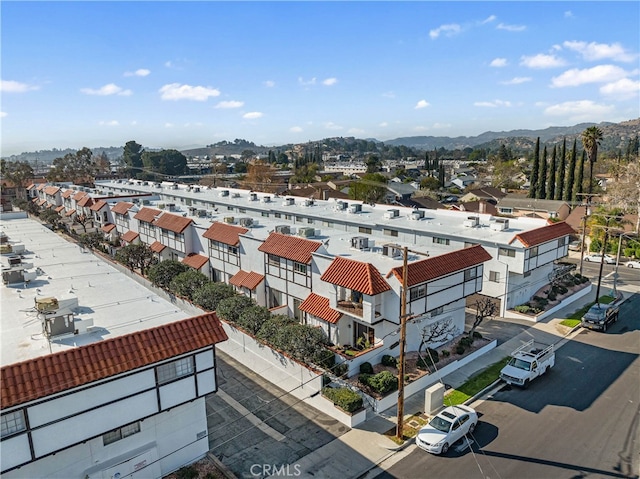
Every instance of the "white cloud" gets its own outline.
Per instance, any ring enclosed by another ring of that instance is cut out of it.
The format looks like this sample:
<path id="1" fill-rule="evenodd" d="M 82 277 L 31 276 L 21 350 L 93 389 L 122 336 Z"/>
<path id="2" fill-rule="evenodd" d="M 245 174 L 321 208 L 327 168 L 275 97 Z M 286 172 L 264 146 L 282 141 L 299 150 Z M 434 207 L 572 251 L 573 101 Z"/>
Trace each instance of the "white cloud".
<path id="1" fill-rule="evenodd" d="M 0 112 L 0 118 L 2 118 L 8 116 L 7 112 L 1 111 Z"/>
<path id="2" fill-rule="evenodd" d="M 243 106 L 244 106 L 244 102 L 240 101 L 235 101 L 231 100 L 229 101 L 222 101 L 218 103 L 215 107 L 215 108 L 222 109 L 228 109 L 239 108 Z"/>
<path id="3" fill-rule="evenodd" d="M 553 55 L 541 54 L 530 56 L 521 56 L 521 65 L 526 67 L 539 69 L 559 67 L 565 64 L 564 60 Z"/>
<path id="4" fill-rule="evenodd" d="M 433 129 L 446 129 L 451 127 L 452 126 L 451 124 L 439 123 L 434 123 L 432 126 Z"/>
<path id="5" fill-rule="evenodd" d="M 125 71 L 124 76 L 130 77 L 128 76 L 134 76 L 143 77 L 147 76 L 151 73 L 150 70 L 146 69 L 137 69 L 136 71 L 132 72 L 126 72 Z"/>
<path id="6" fill-rule="evenodd" d="M 565 11 L 564 13 L 564 17 L 567 18 L 572 18 L 574 16 L 572 12 L 573 11 Z"/>
<path id="7" fill-rule="evenodd" d="M 607 96 L 618 99 L 629 99 L 638 96 L 640 89 L 640 81 L 635 81 L 627 78 L 623 78 L 614 82 L 603 85 L 600 89 L 600 93 Z"/>
<path id="8" fill-rule="evenodd" d="M 332 77 L 324 80 L 322 81 L 323 85 L 327 86 L 331 86 L 335 85 L 338 81 L 337 78 Z"/>
<path id="9" fill-rule="evenodd" d="M 508 31 L 513 32 L 518 32 L 526 30 L 526 26 L 522 25 L 510 25 L 502 23 L 501 23 L 496 26 L 496 29 Z"/>
<path id="10" fill-rule="evenodd" d="M 438 38 L 441 34 L 445 36 L 450 37 L 454 36 L 460 33 L 463 30 L 459 24 L 446 24 L 434 29 L 430 30 L 429 34 L 430 38 L 434 39 Z"/>
<path id="11" fill-rule="evenodd" d="M 264 85 L 269 88 L 275 87 L 275 82 L 271 80 L 268 80 L 264 82 Z"/>
<path id="12" fill-rule="evenodd" d="M 382 93 L 382 95 L 383 97 L 392 99 L 396 97 L 395 93 L 393 91 L 389 91 L 389 92 Z"/>
<path id="13" fill-rule="evenodd" d="M 13 93 L 23 93 L 28 91 L 37 90 L 40 88 L 38 86 L 28 85 L 28 84 L 15 81 L 7 80 L 2 80 L 0 83 L 0 91 L 4 92 Z"/>
<path id="14" fill-rule="evenodd" d="M 623 69 L 614 65 L 600 65 L 586 69 L 571 69 L 566 71 L 560 75 L 552 78 L 551 87 L 561 87 L 578 86 L 583 84 L 613 82 L 621 79 L 627 77 L 627 72 Z"/>
<path id="15" fill-rule="evenodd" d="M 295 133 L 299 133 L 305 131 L 299 126 L 294 126 L 289 129 L 289 131 Z"/>
<path id="16" fill-rule="evenodd" d="M 208 100 L 209 97 L 216 97 L 220 95 L 220 91 L 214 88 L 201 86 L 193 86 L 185 84 L 184 85 L 177 83 L 173 83 L 162 86 L 159 91 L 163 100 L 181 100 L 204 101 Z"/>
<path id="17" fill-rule="evenodd" d="M 299 84 L 303 86 L 308 86 L 315 85 L 316 83 L 316 78 L 314 77 L 309 80 L 305 80 L 301 77 L 299 77 L 298 80 Z"/>
<path id="18" fill-rule="evenodd" d="M 481 107 L 489 107 L 493 108 L 502 107 L 508 107 L 512 106 L 511 101 L 495 100 L 491 102 L 484 101 L 482 102 L 474 102 L 474 106 Z"/>
<path id="19" fill-rule="evenodd" d="M 414 108 L 415 109 L 421 109 L 430 106 L 430 104 L 425 100 L 422 100 L 418 101 Z"/>
<path id="20" fill-rule="evenodd" d="M 495 58 L 495 59 L 491 61 L 490 66 L 492 67 L 496 67 L 498 68 L 507 66 L 508 62 L 507 59 L 503 58 Z"/>
<path id="21" fill-rule="evenodd" d="M 116 120 L 110 120 L 108 121 L 101 121 L 98 123 L 102 126 L 119 126 L 119 122 Z"/>
<path id="22" fill-rule="evenodd" d="M 174 125 L 171 123 L 168 122 L 164 124 L 165 128 L 173 128 Z"/>
<path id="23" fill-rule="evenodd" d="M 331 130 L 341 130 L 344 128 L 332 122 L 326 122 L 324 125 L 325 128 Z"/>
<path id="24" fill-rule="evenodd" d="M 628 62 L 634 61 L 636 57 L 626 51 L 619 43 L 607 44 L 593 42 L 589 43 L 582 41 L 565 41 L 562 45 L 566 48 L 578 52 L 586 61 L 596 61 L 604 59 L 611 59 L 615 61 Z"/>
<path id="25" fill-rule="evenodd" d="M 481 24 L 485 24 L 490 23 L 496 20 L 498 18 L 494 15 L 491 15 L 484 20 L 479 23 Z"/>
<path id="26" fill-rule="evenodd" d="M 257 119 L 262 117 L 264 113 L 260 112 L 247 112 L 249 113 L 245 113 L 243 116 L 244 119 Z"/>
<path id="27" fill-rule="evenodd" d="M 388 122 L 382 122 L 377 126 L 382 127 L 383 127 L 383 128 L 388 126 Z"/>
<path id="28" fill-rule="evenodd" d="M 130 90 L 126 90 L 120 87 L 113 83 L 111 83 L 101 87 L 98 89 L 85 88 L 81 89 L 81 92 L 88 95 L 107 96 L 113 95 L 126 96 L 130 96 L 133 92 Z"/>
<path id="29" fill-rule="evenodd" d="M 515 85 L 524 83 L 532 81 L 532 77 L 515 77 L 510 80 L 505 81 L 501 82 L 501 84 L 506 85 Z"/>
<path id="30" fill-rule="evenodd" d="M 545 114 L 551 116 L 559 116 L 566 117 L 568 121 L 574 121 L 578 122 L 585 121 L 593 121 L 594 118 L 601 118 L 613 112 L 614 106 L 598 104 L 590 100 L 581 100 L 579 101 L 571 101 L 558 104 L 547 107 L 544 111 Z"/>
<path id="31" fill-rule="evenodd" d="M 350 128 L 347 132 L 348 134 L 357 135 L 364 135 L 366 131 L 364 129 L 356 128 Z"/>

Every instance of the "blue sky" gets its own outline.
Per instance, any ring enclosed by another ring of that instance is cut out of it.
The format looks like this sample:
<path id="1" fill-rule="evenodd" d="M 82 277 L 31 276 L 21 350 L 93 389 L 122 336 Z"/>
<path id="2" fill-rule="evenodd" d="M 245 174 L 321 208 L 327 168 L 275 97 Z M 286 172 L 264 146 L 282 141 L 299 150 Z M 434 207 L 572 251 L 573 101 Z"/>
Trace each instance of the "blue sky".
<path id="1" fill-rule="evenodd" d="M 265 146 L 341 136 L 386 140 L 406 136 L 474 136 L 483 132 L 566 126 L 582 122 L 622 121 L 640 117 L 639 2 L 365 2 L 152 2 L 27 2 L 3 1 L 1 7 L 1 156 L 42 149 L 121 146 L 132 139 L 146 147 L 183 148 L 242 138 Z"/>

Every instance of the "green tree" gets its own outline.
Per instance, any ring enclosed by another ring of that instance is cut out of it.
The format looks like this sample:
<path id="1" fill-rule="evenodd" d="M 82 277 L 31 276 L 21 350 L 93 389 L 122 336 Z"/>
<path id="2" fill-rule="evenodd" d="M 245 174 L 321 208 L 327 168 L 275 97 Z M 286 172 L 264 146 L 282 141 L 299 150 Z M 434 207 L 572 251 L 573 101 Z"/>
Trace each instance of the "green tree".
<path id="1" fill-rule="evenodd" d="M 542 159 L 540 163 L 540 170 L 538 182 L 538 190 L 536 194 L 536 198 L 541 199 L 546 199 L 546 190 L 547 168 L 547 148 L 545 144 L 543 151 L 543 155 Z"/>
<path id="2" fill-rule="evenodd" d="M 573 201 L 576 202 L 580 197 L 583 192 L 584 174 L 584 167 L 586 160 L 586 151 L 583 149 L 580 162 L 578 163 L 578 167 L 576 175 L 576 179 L 574 184 Z"/>
<path id="3" fill-rule="evenodd" d="M 244 329 L 254 335 L 258 333 L 264 323 L 270 318 L 270 310 L 264 306 L 254 305 L 243 310 L 238 317 L 237 324 Z"/>
<path id="4" fill-rule="evenodd" d="M 124 147 L 122 160 L 132 176 L 136 176 L 140 175 L 143 165 L 142 159 L 142 155 L 144 151 L 142 146 L 136 142 L 132 140 L 127 142 Z"/>
<path id="5" fill-rule="evenodd" d="M 245 163 L 249 162 L 252 158 L 256 157 L 257 155 L 255 151 L 248 149 L 246 149 L 241 152 L 241 160 Z"/>
<path id="6" fill-rule="evenodd" d="M 29 163 L 25 161 L 10 162 L 3 159 L 0 162 L 0 176 L 15 186 L 16 198 L 22 199 L 26 199 L 26 188 L 33 178 L 34 174 L 33 169 Z"/>
<path id="7" fill-rule="evenodd" d="M 169 284 L 169 291 L 178 296 L 180 296 L 191 300 L 195 292 L 206 284 L 210 282 L 209 278 L 199 271 L 192 268 L 189 268 L 188 270 L 179 274 L 173 278 Z"/>
<path id="8" fill-rule="evenodd" d="M 59 226 L 61 218 L 59 214 L 55 210 L 47 208 L 42 211 L 39 216 L 43 222 L 48 223 L 52 225 L 53 229 L 57 229 Z"/>
<path id="9" fill-rule="evenodd" d="M 248 308 L 256 304 L 254 300 L 241 294 L 236 294 L 235 296 L 224 299 L 220 301 L 216 310 L 218 317 L 231 323 L 237 323 L 242 313 Z"/>
<path id="10" fill-rule="evenodd" d="M 530 180 L 529 193 L 529 198 L 536 198 L 537 193 L 538 189 L 538 180 L 540 164 L 540 137 L 538 137 L 535 144 L 534 155 Z"/>
<path id="11" fill-rule="evenodd" d="M 563 142 L 562 147 L 560 153 L 560 159 L 557 174 L 556 188 L 555 192 L 554 199 L 558 200 L 562 200 L 564 195 L 565 182 L 566 162 L 566 138 L 563 138 Z"/>
<path id="12" fill-rule="evenodd" d="M 581 137 L 584 149 L 587 153 L 589 164 L 589 176 L 588 193 L 592 195 L 593 185 L 593 166 L 597 160 L 598 147 L 603 138 L 603 133 L 597 126 L 593 126 L 586 129 L 582 132 Z"/>
<path id="13" fill-rule="evenodd" d="M 173 260 L 166 260 L 158 263 L 149 268 L 148 274 L 148 278 L 154 285 L 166 290 L 168 290 L 172 279 L 178 275 L 190 269 L 190 267 L 179 261 Z"/>
<path id="14" fill-rule="evenodd" d="M 142 155 L 142 162 L 145 170 L 168 176 L 174 176 L 186 174 L 188 171 L 186 157 L 180 152 L 174 149 L 167 150 L 162 150 L 158 152 L 145 151 Z"/>
<path id="15" fill-rule="evenodd" d="M 576 170 L 577 150 L 577 139 L 574 139 L 573 148 L 572 147 L 569 163 L 566 185 L 564 190 L 564 194 L 563 199 L 567 201 L 576 202 L 576 198 L 573 197 Z"/>
<path id="16" fill-rule="evenodd" d="M 556 197 L 557 192 L 556 189 L 556 178 L 557 174 L 556 169 L 556 146 L 554 145 L 552 152 L 551 157 L 548 175 L 548 196 L 552 199 L 560 199 Z"/>
<path id="17" fill-rule="evenodd" d="M 101 232 L 95 231 L 90 233 L 85 233 L 80 236 L 78 241 L 82 245 L 90 249 L 95 249 L 99 247 L 103 242 L 104 238 Z"/>
<path id="18" fill-rule="evenodd" d="M 88 148 L 84 147 L 75 153 L 67 153 L 65 156 L 54 159 L 52 168 L 47 175 L 47 180 L 54 182 L 64 182 L 69 181 L 75 184 L 88 184 L 93 183 L 96 172 L 96 163 L 91 150 Z"/>
<path id="19" fill-rule="evenodd" d="M 155 258 L 149 246 L 143 243 L 139 243 L 137 244 L 129 244 L 121 248 L 116 252 L 115 259 L 119 262 L 127 266 L 131 271 L 138 269 L 143 276 L 150 266 L 155 263 Z"/>
<path id="20" fill-rule="evenodd" d="M 379 172 L 381 167 L 381 163 L 380 158 L 376 155 L 369 155 L 365 163 L 367 167 L 366 173 L 374 173 Z"/>
<path id="21" fill-rule="evenodd" d="M 430 177 L 423 178 L 420 182 L 420 188 L 423 189 L 432 190 L 436 190 L 440 187 L 440 183 L 439 179 L 430 176 Z"/>
<path id="22" fill-rule="evenodd" d="M 367 203 L 378 203 L 383 202 L 386 197 L 387 192 L 386 179 L 381 173 L 368 173 L 363 176 L 361 180 L 352 182 L 349 188 L 349 194 L 350 198 L 363 201 Z"/>
<path id="23" fill-rule="evenodd" d="M 233 286 L 223 283 L 209 282 L 194 292 L 192 300 L 195 304 L 204 309 L 210 311 L 215 311 L 219 303 L 224 299 L 234 296 L 236 293 Z"/>

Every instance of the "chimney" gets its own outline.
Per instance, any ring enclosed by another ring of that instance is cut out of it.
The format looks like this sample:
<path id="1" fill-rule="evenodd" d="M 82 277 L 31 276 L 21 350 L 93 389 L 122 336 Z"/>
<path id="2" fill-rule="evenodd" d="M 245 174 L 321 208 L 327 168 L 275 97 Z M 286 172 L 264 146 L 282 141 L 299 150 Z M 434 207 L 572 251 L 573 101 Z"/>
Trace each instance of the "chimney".
<path id="1" fill-rule="evenodd" d="M 486 203 L 483 201 L 479 201 L 479 213 L 481 214 L 485 214 L 486 212 Z"/>

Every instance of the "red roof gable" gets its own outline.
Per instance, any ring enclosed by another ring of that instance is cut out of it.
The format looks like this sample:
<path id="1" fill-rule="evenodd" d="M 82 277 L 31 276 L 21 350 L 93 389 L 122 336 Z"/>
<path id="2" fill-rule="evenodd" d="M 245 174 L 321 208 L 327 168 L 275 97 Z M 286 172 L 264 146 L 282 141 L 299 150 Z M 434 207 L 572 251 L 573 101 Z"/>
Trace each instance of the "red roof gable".
<path id="1" fill-rule="evenodd" d="M 233 246 L 237 245 L 239 242 L 239 235 L 244 234 L 250 230 L 245 228 L 220 222 L 214 222 L 203 235 L 203 237 L 214 241 Z"/>
<path id="2" fill-rule="evenodd" d="M 277 233 L 271 233 L 269 236 L 258 249 L 259 251 L 292 260 L 301 263 L 307 264 L 311 262 L 311 255 L 321 246 L 320 242 L 308 240 L 303 238 Z"/>
<path id="3" fill-rule="evenodd" d="M 197 270 L 199 270 L 208 262 L 209 258 L 205 256 L 195 253 L 191 253 L 181 261 L 185 264 Z"/>
<path id="4" fill-rule="evenodd" d="M 519 240 L 525 247 L 531 247 L 556 239 L 569 235 L 575 234 L 575 232 L 570 225 L 563 221 L 563 222 L 552 223 L 552 224 L 522 233 L 517 234 L 510 240 L 509 244 L 513 243 L 515 240 Z"/>
<path id="5" fill-rule="evenodd" d="M 44 192 L 46 195 L 50 195 L 52 196 L 58 193 L 59 190 L 60 192 L 60 188 L 56 186 L 48 186 L 44 188 Z"/>
<path id="6" fill-rule="evenodd" d="M 252 271 L 248 272 L 241 270 L 229 279 L 229 284 L 239 287 L 244 287 L 250 290 L 254 290 L 263 280 L 264 276 Z"/>
<path id="7" fill-rule="evenodd" d="M 308 297 L 300 304 L 299 309 L 335 325 L 342 316 L 343 314 L 329 307 L 329 299 L 318 295 L 314 293 L 310 293 Z"/>
<path id="8" fill-rule="evenodd" d="M 77 202 L 78 206 L 83 207 L 89 207 L 93 205 L 93 201 L 91 197 L 87 196 L 85 196 Z"/>
<path id="9" fill-rule="evenodd" d="M 150 248 L 153 252 L 158 253 L 162 252 L 162 251 L 167 247 L 158 241 L 156 241 L 150 245 Z"/>
<path id="10" fill-rule="evenodd" d="M 99 200 L 90 207 L 91 212 L 92 211 L 98 211 L 107 205 L 106 201 L 102 200 Z"/>
<path id="11" fill-rule="evenodd" d="M 184 217 L 168 213 L 165 213 L 155 220 L 154 225 L 162 229 L 168 230 L 177 233 L 181 233 L 194 221 L 190 218 Z"/>
<path id="12" fill-rule="evenodd" d="M 475 245 L 470 247 L 417 261 L 407 265 L 407 284 L 409 287 L 429 281 L 482 263 L 491 259 L 491 255 L 480 245 Z M 387 279 L 393 274 L 401 282 L 402 278 L 403 267 L 401 266 L 392 269 L 387 275 Z"/>
<path id="13" fill-rule="evenodd" d="M 123 202 L 117 202 L 111 209 L 111 211 L 117 214 L 123 215 L 127 214 L 127 213 L 132 206 L 133 208 L 133 203 L 125 202 L 121 201 Z"/>
<path id="14" fill-rule="evenodd" d="M 158 215 L 160 215 L 163 211 L 155 209 L 152 208 L 144 207 L 135 214 L 134 219 L 144 222 L 148 223 L 152 223 Z"/>
<path id="15" fill-rule="evenodd" d="M 122 235 L 121 239 L 126 242 L 129 243 L 133 242 L 135 239 L 139 237 L 139 235 L 137 232 L 129 230 L 130 231 L 128 231 Z"/>
<path id="16" fill-rule="evenodd" d="M 64 199 L 71 197 L 74 193 L 74 191 L 70 189 L 66 190 L 62 193 L 62 198 L 66 198 Z"/>
<path id="17" fill-rule="evenodd" d="M 74 209 L 72 209 L 70 210 L 66 213 L 67 218 L 68 217 L 69 217 L 76 213 L 76 210 Z"/>
<path id="18" fill-rule="evenodd" d="M 59 213 L 65 209 L 64 205 L 61 205 L 57 207 L 56 206 L 55 211 Z"/>
<path id="19" fill-rule="evenodd" d="M 73 198 L 74 200 L 78 201 L 84 197 L 87 196 L 87 193 L 82 191 L 79 191 L 74 193 Z"/>
<path id="20" fill-rule="evenodd" d="M 369 295 L 375 295 L 392 289 L 389 285 L 382 277 L 379 271 L 371 264 L 353 260 L 338 256 L 333 261 L 321 276 L 321 280 L 343 287 Z"/>
<path id="21" fill-rule="evenodd" d="M 209 313 L 157 327 L 105 340 L 3 367 L 0 372 L 2 385 L 1 392 L 2 407 L 7 408 L 130 371 L 167 359 L 225 341 L 227 337 L 215 313 Z"/>
<path id="22" fill-rule="evenodd" d="M 110 223 L 108 223 L 101 227 L 101 230 L 106 233 L 110 233 L 116 226 L 114 224 Z"/>

